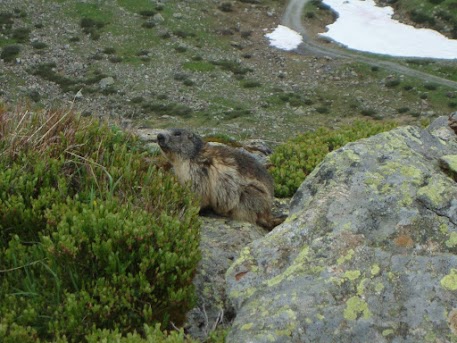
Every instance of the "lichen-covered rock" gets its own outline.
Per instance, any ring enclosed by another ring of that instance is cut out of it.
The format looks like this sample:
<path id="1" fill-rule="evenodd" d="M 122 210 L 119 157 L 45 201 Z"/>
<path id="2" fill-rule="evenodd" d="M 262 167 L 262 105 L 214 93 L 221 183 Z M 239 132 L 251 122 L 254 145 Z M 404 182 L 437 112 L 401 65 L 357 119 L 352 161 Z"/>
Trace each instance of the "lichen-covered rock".
<path id="1" fill-rule="evenodd" d="M 261 239 L 255 241 L 244 249 L 226 274 L 228 293 L 236 310 L 236 317 L 227 342 L 443 342 L 457 342 L 457 185 L 454 178 L 455 158 L 457 154 L 457 135 L 449 128 L 447 118 L 436 119 L 426 130 L 415 127 L 404 127 L 350 144 L 329 154 L 301 186 L 292 200 L 291 213 L 286 222 Z"/>
<path id="2" fill-rule="evenodd" d="M 186 331 L 194 338 L 205 342 L 211 332 L 220 327 L 225 328 L 230 325 L 234 317 L 233 307 L 226 294 L 225 273 L 244 247 L 252 242 L 265 236 L 269 232 L 258 226 L 249 223 L 232 220 L 209 213 L 201 217 L 202 223 L 200 231 L 200 248 L 202 257 L 193 282 L 195 286 L 197 295 L 197 306 L 187 313 Z M 273 213 L 278 216 L 287 216 L 289 204 L 290 199 L 274 199 Z"/>
<path id="3" fill-rule="evenodd" d="M 227 298 L 225 290 L 225 272 L 237 257 L 241 249 L 253 241 L 262 237 L 267 233 L 264 229 L 252 224 L 216 217 L 202 217 L 200 248 L 202 256 L 194 281 L 197 295 L 197 306 L 187 314 L 187 321 L 186 330 L 192 337 L 205 341 L 208 335 L 218 326 L 225 326 L 233 320 L 234 314 L 233 308 Z"/>

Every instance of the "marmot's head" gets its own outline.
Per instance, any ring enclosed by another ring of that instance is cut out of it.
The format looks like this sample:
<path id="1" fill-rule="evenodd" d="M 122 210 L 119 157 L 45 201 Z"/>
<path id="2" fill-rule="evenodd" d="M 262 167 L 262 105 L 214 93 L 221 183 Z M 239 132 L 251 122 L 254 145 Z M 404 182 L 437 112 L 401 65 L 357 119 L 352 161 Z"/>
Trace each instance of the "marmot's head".
<path id="1" fill-rule="evenodd" d="M 157 140 L 160 147 L 164 153 L 169 159 L 173 159 L 173 157 L 177 157 L 183 159 L 192 159 L 196 157 L 199 153 L 204 144 L 203 140 L 197 135 L 187 130 L 183 129 L 171 129 L 167 132 L 161 133 L 157 135 Z"/>

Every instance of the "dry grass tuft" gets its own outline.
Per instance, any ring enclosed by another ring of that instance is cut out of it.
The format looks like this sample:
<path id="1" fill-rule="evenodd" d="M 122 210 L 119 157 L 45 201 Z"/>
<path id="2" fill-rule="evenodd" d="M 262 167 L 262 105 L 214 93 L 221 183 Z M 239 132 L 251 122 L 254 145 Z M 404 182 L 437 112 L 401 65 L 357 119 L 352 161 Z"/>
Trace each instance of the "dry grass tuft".
<path id="1" fill-rule="evenodd" d="M 4 105 L 0 105 L 0 140 L 2 145 L 0 148 L 0 154 L 7 154 L 13 157 L 25 149 L 32 148 L 36 151 L 43 152 L 58 146 L 65 142 L 67 147 L 74 144 L 76 131 L 83 129 L 90 124 L 87 120 L 81 121 L 79 116 L 72 108 L 65 110 L 46 110 L 36 111 L 20 106 L 13 108 L 8 108 Z"/>

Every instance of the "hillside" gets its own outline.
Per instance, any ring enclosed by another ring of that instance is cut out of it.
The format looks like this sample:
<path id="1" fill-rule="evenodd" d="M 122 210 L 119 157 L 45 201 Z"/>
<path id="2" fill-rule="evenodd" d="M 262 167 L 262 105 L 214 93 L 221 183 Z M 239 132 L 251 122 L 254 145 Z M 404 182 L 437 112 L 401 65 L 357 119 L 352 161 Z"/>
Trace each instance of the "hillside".
<path id="1" fill-rule="evenodd" d="M 127 125 L 154 127 L 171 127 L 185 126 L 197 128 L 202 132 L 223 132 L 239 138 L 260 137 L 278 141 L 318 126 L 337 127 L 364 116 L 378 120 L 394 119 L 402 123 L 414 123 L 448 113 L 457 107 L 457 93 L 451 89 L 352 60 L 285 52 L 270 47 L 264 33 L 270 32 L 279 24 L 286 1 L 264 0 L 216 1 L 197 0 L 191 1 L 170 0 L 161 2 L 120 0 L 114 1 L 26 0 L 21 2 L 4 0 L 0 8 L 0 43 L 2 62 L 0 62 L 0 100 L 9 103 L 28 100 L 32 106 L 49 107 L 74 102 L 74 107 L 83 114 L 119 118 Z M 310 32 L 321 32 L 332 19 L 331 13 L 317 1 L 305 7 L 304 20 Z M 401 64 L 455 80 L 456 63 L 421 60 L 403 60 Z"/>

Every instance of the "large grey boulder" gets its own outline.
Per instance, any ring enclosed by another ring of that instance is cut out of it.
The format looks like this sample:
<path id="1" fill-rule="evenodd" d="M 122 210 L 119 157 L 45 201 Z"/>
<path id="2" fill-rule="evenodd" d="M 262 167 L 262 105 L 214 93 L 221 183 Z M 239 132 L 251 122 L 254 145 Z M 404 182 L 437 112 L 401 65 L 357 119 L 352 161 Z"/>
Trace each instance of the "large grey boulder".
<path id="1" fill-rule="evenodd" d="M 457 194 L 457 139 L 455 133 L 449 128 L 447 118 L 441 117 L 424 130 L 414 126 L 403 127 L 350 144 L 329 154 L 301 186 L 292 200 L 290 217 L 283 224 L 264 237 L 255 241 L 245 248 L 226 274 L 227 290 L 236 312 L 236 317 L 227 339 L 228 343 L 255 342 L 447 342 L 457 342 Z"/>

